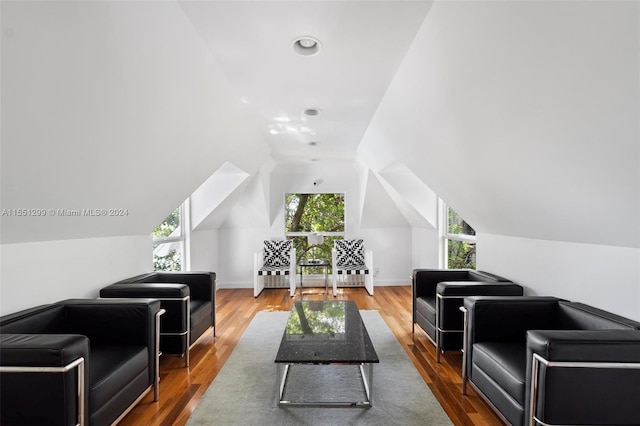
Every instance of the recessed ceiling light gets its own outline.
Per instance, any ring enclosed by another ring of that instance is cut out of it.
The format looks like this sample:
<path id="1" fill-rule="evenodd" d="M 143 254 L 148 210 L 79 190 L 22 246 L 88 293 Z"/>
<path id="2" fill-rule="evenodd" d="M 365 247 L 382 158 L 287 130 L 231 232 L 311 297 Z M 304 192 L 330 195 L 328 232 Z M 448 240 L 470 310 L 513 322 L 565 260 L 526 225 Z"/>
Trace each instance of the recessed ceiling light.
<path id="1" fill-rule="evenodd" d="M 320 115 L 322 111 L 320 109 L 316 108 L 310 108 L 305 110 L 304 109 L 304 114 L 308 116 L 316 116 Z"/>
<path id="2" fill-rule="evenodd" d="M 304 37 L 299 37 L 294 40 L 292 45 L 294 52 L 300 55 L 305 56 L 311 56 L 315 55 L 320 52 L 321 45 L 320 41 L 312 37 L 308 36 L 302 36 Z"/>

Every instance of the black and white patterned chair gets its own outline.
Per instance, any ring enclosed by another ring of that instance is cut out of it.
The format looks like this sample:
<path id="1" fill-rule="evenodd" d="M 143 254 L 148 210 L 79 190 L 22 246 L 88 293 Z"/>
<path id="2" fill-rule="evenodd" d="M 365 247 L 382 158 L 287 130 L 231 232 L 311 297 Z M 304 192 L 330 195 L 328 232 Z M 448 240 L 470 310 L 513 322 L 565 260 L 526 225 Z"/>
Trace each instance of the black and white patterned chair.
<path id="1" fill-rule="evenodd" d="M 254 297 L 257 297 L 265 287 L 265 277 L 289 276 L 289 283 L 290 293 L 293 298 L 296 290 L 296 251 L 291 240 L 265 240 L 263 250 L 254 254 Z"/>
<path id="2" fill-rule="evenodd" d="M 360 275 L 364 275 L 364 285 L 370 295 L 373 295 L 373 258 L 371 250 L 365 250 L 362 238 L 353 240 L 335 240 L 332 252 L 332 271 L 333 295 L 337 297 L 337 289 L 339 277 L 344 281 L 344 277 L 353 274 Z"/>

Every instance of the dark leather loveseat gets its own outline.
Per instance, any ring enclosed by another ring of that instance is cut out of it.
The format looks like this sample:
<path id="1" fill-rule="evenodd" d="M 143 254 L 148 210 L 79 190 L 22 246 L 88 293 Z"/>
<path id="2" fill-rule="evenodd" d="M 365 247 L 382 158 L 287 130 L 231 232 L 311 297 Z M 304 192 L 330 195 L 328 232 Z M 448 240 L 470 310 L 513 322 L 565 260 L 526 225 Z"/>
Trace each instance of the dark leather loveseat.
<path id="1" fill-rule="evenodd" d="M 439 363 L 441 351 L 450 350 L 458 350 L 462 349 L 463 316 L 460 310 L 465 296 L 480 295 L 506 295 L 521 296 L 524 288 L 504 278 L 486 272 L 466 269 L 443 270 L 439 269 L 415 269 L 412 276 L 413 298 L 413 332 L 416 323 L 423 329 L 436 347 L 436 358 Z"/>
<path id="2" fill-rule="evenodd" d="M 157 328 L 161 309 L 159 301 L 144 299 L 120 300 L 76 299 L 37 307 L 4 316 L 0 320 L 0 422 L 3 426 L 18 425 L 109 425 L 118 421 L 154 386 L 156 402 L 158 397 L 158 371 Z"/>
<path id="3" fill-rule="evenodd" d="M 463 359 L 463 394 L 468 380 L 509 423 L 516 426 L 537 424 L 558 425 L 578 424 L 583 425 L 640 425 L 640 323 L 613 314 L 593 307 L 552 297 L 470 297 L 465 299 L 466 320 L 465 343 Z"/>
<path id="4" fill-rule="evenodd" d="M 160 337 L 160 349 L 163 354 L 171 354 L 184 355 L 185 361 L 185 366 L 189 366 L 189 349 L 202 334 L 212 326 L 215 337 L 215 306 L 216 274 L 212 272 L 190 272 L 152 272 L 128 278 L 106 287 L 100 290 L 100 297 L 104 298 L 135 297 L 160 299 L 162 308 L 167 311 L 162 317 Z"/>

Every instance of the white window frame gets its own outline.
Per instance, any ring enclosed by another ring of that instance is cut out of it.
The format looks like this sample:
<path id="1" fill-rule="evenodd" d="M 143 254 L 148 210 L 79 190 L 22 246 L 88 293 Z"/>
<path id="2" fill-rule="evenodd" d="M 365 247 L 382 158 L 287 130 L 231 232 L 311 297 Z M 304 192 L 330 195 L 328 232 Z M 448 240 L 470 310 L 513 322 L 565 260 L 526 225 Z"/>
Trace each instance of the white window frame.
<path id="1" fill-rule="evenodd" d="M 346 193 L 342 192 L 330 193 L 333 194 L 344 194 L 344 202 L 345 204 L 343 221 L 345 224 L 345 231 L 336 232 L 322 231 L 312 232 L 314 231 L 306 231 L 290 232 L 285 230 L 285 238 L 288 239 L 288 237 L 297 237 L 301 236 L 306 237 L 312 234 L 316 234 L 320 235 L 324 237 L 340 237 L 345 238 L 346 228 L 346 202 L 347 198 Z M 286 201 L 286 194 L 298 194 L 302 194 L 303 192 L 288 192 L 285 194 L 285 199 Z M 316 193 L 308 192 L 303 193 L 312 194 L 326 194 L 321 192 Z M 285 207 L 285 215 L 286 213 L 286 205 Z M 286 229 L 286 222 L 285 227 Z"/>
<path id="2" fill-rule="evenodd" d="M 333 237 L 345 239 L 346 231 L 346 203 L 347 197 L 346 192 L 330 192 L 333 194 L 344 194 L 344 214 L 343 221 L 345 225 L 345 230 L 336 232 L 324 231 L 298 231 L 294 232 L 286 231 L 286 216 L 285 219 L 285 239 L 289 239 L 295 237 L 302 237 L 306 238 L 310 235 L 315 234 L 320 235 L 324 237 Z M 288 192 L 284 194 L 283 206 L 285 204 L 286 198 L 286 194 L 300 194 L 304 193 L 313 194 L 324 194 L 323 192 L 319 192 L 315 193 L 311 192 Z M 286 205 L 285 207 L 285 216 L 286 214 Z M 332 259 L 327 259 L 330 261 Z"/>
<path id="3" fill-rule="evenodd" d="M 476 243 L 476 252 L 477 250 L 477 243 L 475 235 L 455 234 L 449 233 L 448 220 L 448 215 L 449 209 L 447 204 L 441 199 L 438 200 L 439 206 L 440 250 L 439 263 L 441 269 L 449 269 L 448 264 L 448 252 L 449 254 L 448 246 L 450 240 Z"/>
<path id="4" fill-rule="evenodd" d="M 188 251 L 190 236 L 189 216 L 189 200 L 187 200 L 178 207 L 179 213 L 179 220 L 180 226 L 176 229 L 180 229 L 179 235 L 175 236 L 161 237 L 159 238 L 152 235 L 152 263 L 154 258 L 153 250 L 153 246 L 157 244 L 161 244 L 178 243 L 180 251 L 182 255 L 181 262 L 181 271 L 190 270 L 190 254 Z"/>

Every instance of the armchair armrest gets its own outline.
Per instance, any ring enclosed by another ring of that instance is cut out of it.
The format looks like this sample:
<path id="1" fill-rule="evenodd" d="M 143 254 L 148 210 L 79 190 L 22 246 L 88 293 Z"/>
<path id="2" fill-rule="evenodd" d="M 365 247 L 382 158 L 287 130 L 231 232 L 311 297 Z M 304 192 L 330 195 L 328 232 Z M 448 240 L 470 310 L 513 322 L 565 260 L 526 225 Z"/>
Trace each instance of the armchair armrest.
<path id="1" fill-rule="evenodd" d="M 609 362 L 640 363 L 640 330 L 532 330 L 527 333 L 527 346 L 529 355 L 538 354 L 548 361 L 569 362 Z"/>
<path id="2" fill-rule="evenodd" d="M 509 282 L 495 283 L 479 281 L 445 281 L 437 284 L 436 293 L 445 296 L 490 296 L 494 295 L 499 296 L 523 296 L 523 286 Z"/>
<path id="3" fill-rule="evenodd" d="M 62 367 L 82 357 L 88 359 L 89 349 L 89 341 L 84 335 L 68 334 L 2 334 L 0 338 L 0 363 L 2 367 L 9 366 L 29 366 L 52 367 Z"/>
<path id="4" fill-rule="evenodd" d="M 603 330 L 595 331 L 535 330 L 527 333 L 527 370 L 526 419 L 532 425 L 535 420 L 549 424 L 637 424 L 640 414 L 640 337 L 640 330 Z"/>
<path id="5" fill-rule="evenodd" d="M 100 297 L 105 298 L 156 298 L 160 299 L 167 298 L 182 298 L 190 296 L 190 289 L 186 284 L 172 283 L 128 283 L 126 284 L 113 284 L 100 290 Z"/>
<path id="6" fill-rule="evenodd" d="M 26 421 L 33 424 L 88 424 L 88 401 L 89 375 L 84 372 L 88 371 L 89 353 L 89 341 L 85 336 L 66 334 L 2 334 L 0 338 L 0 377 L 1 422 L 9 424 L 20 424 Z M 35 389 L 40 396 L 34 399 L 32 394 Z"/>

